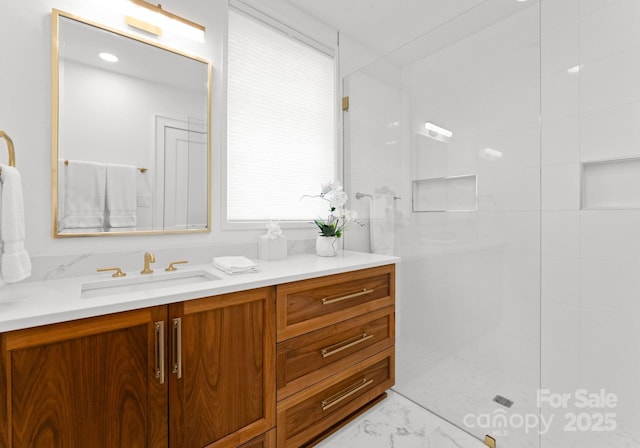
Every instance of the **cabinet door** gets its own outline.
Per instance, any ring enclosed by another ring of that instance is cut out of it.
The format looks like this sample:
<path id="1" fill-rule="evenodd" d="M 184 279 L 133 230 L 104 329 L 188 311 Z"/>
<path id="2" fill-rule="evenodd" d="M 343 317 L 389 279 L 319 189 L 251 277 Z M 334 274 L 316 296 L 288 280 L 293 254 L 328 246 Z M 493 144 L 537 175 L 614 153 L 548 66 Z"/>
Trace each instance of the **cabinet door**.
<path id="1" fill-rule="evenodd" d="M 172 305 L 169 310 L 170 342 L 170 432 L 171 446 L 184 448 L 221 447 L 237 447 L 275 426 L 275 294 L 272 287 L 194 300 Z"/>
<path id="2" fill-rule="evenodd" d="M 155 307 L 122 313 L 5 333 L 1 335 L 0 387 L 8 399 L 0 401 L 0 446 L 12 448 L 102 448 L 166 447 L 168 443 L 167 398 L 167 383 L 161 384 L 155 373 L 162 370 L 159 363 L 164 342 L 154 323 L 166 320 L 166 307 Z"/>

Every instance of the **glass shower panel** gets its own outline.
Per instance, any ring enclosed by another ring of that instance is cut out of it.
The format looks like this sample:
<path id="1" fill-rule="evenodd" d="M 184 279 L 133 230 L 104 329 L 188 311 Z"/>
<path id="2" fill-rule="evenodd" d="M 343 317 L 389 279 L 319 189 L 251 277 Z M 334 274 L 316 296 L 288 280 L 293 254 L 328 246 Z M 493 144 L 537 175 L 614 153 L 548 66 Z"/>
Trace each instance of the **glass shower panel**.
<path id="1" fill-rule="evenodd" d="M 352 197 L 357 191 L 375 196 L 352 201 L 369 225 L 347 235 L 346 247 L 368 251 L 380 236 L 380 219 L 394 228 L 393 253 L 402 257 L 397 273 L 397 378 L 395 390 L 482 440 L 487 434 L 497 439 L 499 447 L 518 448 L 539 447 L 537 394 L 540 384 L 540 19 L 540 3 L 489 0 L 345 79 L 345 90 L 350 98 L 350 109 L 345 115 L 345 184 Z M 394 200 L 393 213 L 371 213 L 387 193 L 402 199 Z"/>

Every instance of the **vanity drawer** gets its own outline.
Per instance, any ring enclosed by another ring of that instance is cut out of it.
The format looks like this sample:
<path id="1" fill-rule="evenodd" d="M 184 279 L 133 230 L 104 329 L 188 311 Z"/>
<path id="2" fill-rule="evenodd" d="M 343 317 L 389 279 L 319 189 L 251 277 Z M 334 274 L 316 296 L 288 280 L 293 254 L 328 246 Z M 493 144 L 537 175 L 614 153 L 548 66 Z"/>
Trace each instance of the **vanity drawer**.
<path id="1" fill-rule="evenodd" d="M 279 403 L 277 413 L 277 436 L 279 448 L 290 447 L 299 447 L 312 440 L 342 421 L 374 399 L 382 394 L 394 384 L 394 354 L 393 349 L 388 349 L 362 362 Z"/>
<path id="2" fill-rule="evenodd" d="M 279 343 L 277 347 L 277 391 L 279 401 L 303 389 L 343 370 L 377 353 L 394 345 L 394 307 L 390 306 L 337 324 Z"/>
<path id="3" fill-rule="evenodd" d="M 369 312 L 395 304 L 395 265 L 387 265 L 379 267 L 278 285 L 277 290 L 278 342 Z"/>
<path id="4" fill-rule="evenodd" d="M 275 428 L 263 434 L 240 446 L 239 448 L 276 448 L 276 430 Z"/>

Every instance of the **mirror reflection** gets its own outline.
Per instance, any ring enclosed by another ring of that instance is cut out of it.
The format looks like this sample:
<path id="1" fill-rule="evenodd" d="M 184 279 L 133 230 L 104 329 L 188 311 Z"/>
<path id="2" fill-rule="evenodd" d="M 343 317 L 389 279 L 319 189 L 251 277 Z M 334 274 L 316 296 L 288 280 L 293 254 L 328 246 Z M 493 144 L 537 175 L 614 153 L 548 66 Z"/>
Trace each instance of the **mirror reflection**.
<path id="1" fill-rule="evenodd" d="M 54 10 L 58 26 L 53 38 L 58 50 L 54 57 L 54 143 L 54 201 L 54 235 L 58 237 L 136 232 L 163 233 L 208 231 L 210 227 L 209 187 L 210 183 L 209 92 L 210 67 L 208 62 L 82 20 Z"/>

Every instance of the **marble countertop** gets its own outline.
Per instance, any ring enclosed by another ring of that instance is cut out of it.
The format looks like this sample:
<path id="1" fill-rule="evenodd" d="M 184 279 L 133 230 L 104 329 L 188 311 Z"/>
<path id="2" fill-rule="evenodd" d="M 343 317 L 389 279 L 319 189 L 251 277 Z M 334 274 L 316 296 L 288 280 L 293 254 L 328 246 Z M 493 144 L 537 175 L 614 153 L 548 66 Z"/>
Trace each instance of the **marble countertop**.
<path id="1" fill-rule="evenodd" d="M 205 271 L 219 279 L 183 285 L 163 287 L 90 298 L 81 298 L 82 284 L 111 279 L 110 273 L 64 279 L 12 284 L 0 287 L 0 332 L 8 331 L 102 315 L 210 296 L 245 290 L 390 264 L 398 263 L 400 259 L 396 257 L 349 251 L 340 251 L 336 257 L 319 257 L 314 254 L 293 255 L 281 261 L 259 261 L 261 272 L 229 276 L 210 265 L 179 265 L 177 273 L 185 273 L 189 271 Z M 127 272 L 127 279 L 139 277 L 139 271 Z M 159 267 L 156 272 L 166 273 Z M 114 284 L 120 279 L 113 279 Z"/>

